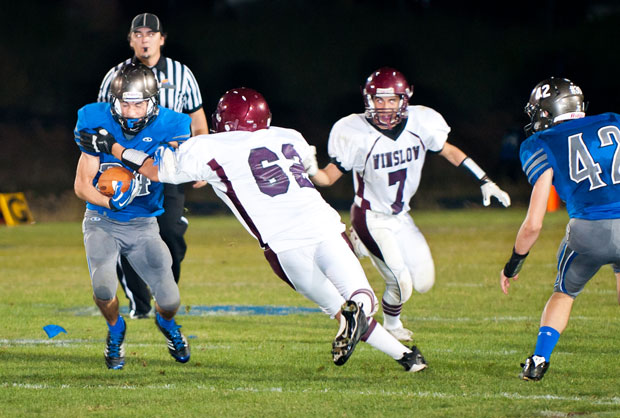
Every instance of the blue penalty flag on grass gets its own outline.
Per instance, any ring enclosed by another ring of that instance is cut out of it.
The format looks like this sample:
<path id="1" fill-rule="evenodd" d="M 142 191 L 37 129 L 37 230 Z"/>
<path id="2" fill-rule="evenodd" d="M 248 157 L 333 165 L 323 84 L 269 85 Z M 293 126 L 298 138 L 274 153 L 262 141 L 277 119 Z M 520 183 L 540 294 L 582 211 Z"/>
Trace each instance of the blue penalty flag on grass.
<path id="1" fill-rule="evenodd" d="M 58 325 L 52 324 L 50 324 L 43 327 L 44 332 L 45 331 L 49 338 L 53 338 L 59 334 L 59 333 L 63 332 L 67 335 L 67 331 L 62 327 Z"/>

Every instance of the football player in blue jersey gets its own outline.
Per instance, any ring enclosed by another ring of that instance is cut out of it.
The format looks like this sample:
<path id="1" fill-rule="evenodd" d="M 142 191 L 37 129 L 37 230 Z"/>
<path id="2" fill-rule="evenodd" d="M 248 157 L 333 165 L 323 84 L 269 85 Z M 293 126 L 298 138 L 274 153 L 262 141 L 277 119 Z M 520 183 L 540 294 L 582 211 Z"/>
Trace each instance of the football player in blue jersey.
<path id="1" fill-rule="evenodd" d="M 501 273 L 501 289 L 507 294 L 511 279 L 516 280 L 527 255 L 539 236 L 543 223 L 550 189 L 552 184 L 565 204 L 570 218 L 566 235 L 560 245 L 557 257 L 558 269 L 553 292 L 543 311 L 534 354 L 526 359 L 519 377 L 525 380 L 541 380 L 549 367 L 551 354 L 568 322 L 574 300 L 589 281 L 603 265 L 611 264 L 618 280 L 620 279 L 620 218 L 620 115 L 614 113 L 586 116 L 584 97 L 581 89 L 569 80 L 554 77 L 541 81 L 533 90 L 525 109 L 532 122 L 525 129 L 531 135 L 520 147 L 520 157 L 523 170 L 533 187 L 527 215 L 518 232 L 511 256 Z"/>
<path id="2" fill-rule="evenodd" d="M 117 284 L 116 265 L 119 254 L 124 255 L 132 266 L 148 284 L 156 301 L 156 325 L 166 338 L 170 354 L 178 361 L 184 363 L 190 359 L 189 346 L 174 318 L 180 303 L 180 294 L 171 269 L 172 260 L 170 252 L 160 236 L 156 217 L 163 212 L 163 185 L 136 174 L 126 191 L 122 191 L 123 181 L 115 183 L 113 197 L 106 196 L 97 189 L 98 180 L 103 171 L 113 166 L 119 166 L 135 170 L 136 164 L 130 160 L 132 153 L 126 154 L 128 159 L 118 160 L 101 149 L 88 150 L 79 144 L 85 137 L 94 141 L 100 136 L 110 136 L 132 151 L 152 155 L 158 147 L 174 145 L 189 138 L 191 120 L 189 116 L 158 106 L 158 83 L 152 71 L 142 64 L 131 63 L 120 68 L 112 82 L 110 103 L 91 103 L 79 109 L 74 135 L 81 152 L 77 167 L 74 189 L 77 196 L 87 202 L 83 226 L 84 242 L 95 302 L 108 324 L 108 333 L 104 355 L 109 369 L 122 369 L 124 365 L 124 341 L 126 324 L 119 312 L 119 303 L 116 296 Z"/>

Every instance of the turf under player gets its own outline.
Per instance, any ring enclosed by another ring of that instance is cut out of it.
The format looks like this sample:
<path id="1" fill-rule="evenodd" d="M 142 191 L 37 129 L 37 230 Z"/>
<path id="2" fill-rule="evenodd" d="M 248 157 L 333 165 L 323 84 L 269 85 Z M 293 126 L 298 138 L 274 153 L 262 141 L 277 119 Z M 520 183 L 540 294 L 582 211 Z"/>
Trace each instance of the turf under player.
<path id="1" fill-rule="evenodd" d="M 371 317 L 379 305 L 359 262 L 351 249 L 338 213 L 324 201 L 304 171 L 302 160 L 312 153 L 311 148 L 299 132 L 270 125 L 271 113 L 263 96 L 251 89 L 240 88 L 228 91 L 219 101 L 213 120 L 213 125 L 218 133 L 194 137 L 184 143 L 175 151 L 168 149 L 159 154 L 155 162 L 145 154 L 138 156 L 118 144 L 113 144 L 113 154 L 152 180 L 174 183 L 196 180 L 207 180 L 251 235 L 258 240 L 274 272 L 295 290 L 315 303 L 327 314 L 341 323 L 332 345 L 333 362 L 337 365 L 345 364 L 360 339 L 393 358 L 408 371 L 415 372 L 426 368 L 426 362 L 417 348 L 404 346 Z M 84 147 L 112 147 L 110 138 L 94 138 L 83 143 Z"/>
<path id="2" fill-rule="evenodd" d="M 83 226 L 85 249 L 92 283 L 94 300 L 108 324 L 105 358 L 107 368 L 120 369 L 124 366 L 124 341 L 126 324 L 119 312 L 119 304 L 116 296 L 117 284 L 116 265 L 119 254 L 123 255 L 150 287 L 156 302 L 156 324 L 167 340 L 170 354 L 179 362 L 187 362 L 190 357 L 189 345 L 173 318 L 180 304 L 179 290 L 172 273 L 170 253 L 160 236 L 156 216 L 162 213 L 163 185 L 138 175 L 126 192 L 121 192 L 122 182 L 115 186 L 115 195 L 111 198 L 99 192 L 96 187 L 98 177 L 110 166 L 124 166 L 122 162 L 100 149 L 86 149 L 79 144 L 81 139 L 96 136 L 113 136 L 130 151 L 152 155 L 158 147 L 171 142 L 186 140 L 190 135 L 190 120 L 188 116 L 158 106 L 158 82 L 149 68 L 141 64 L 130 63 L 120 68 L 113 80 L 111 87 L 112 103 L 92 103 L 78 110 L 78 118 L 74 133 L 76 141 L 82 152 L 78 163 L 75 181 L 75 194 L 87 202 Z"/>
<path id="3" fill-rule="evenodd" d="M 620 186 L 620 161 L 618 154 L 620 147 L 620 114 L 608 113 L 586 117 L 584 97 L 581 89 L 569 80 L 551 77 L 540 82 L 532 91 L 525 111 L 532 121 L 525 129 L 531 136 L 521 145 L 520 156 L 523 169 L 533 187 L 527 214 L 518 232 L 511 256 L 501 273 L 500 283 L 503 292 L 507 295 L 511 279 L 516 280 L 527 255 L 537 240 L 542 227 L 551 185 L 555 186 L 560 198 L 564 201 L 570 218 L 565 236 L 557 252 L 558 269 L 553 292 L 543 311 L 534 354 L 526 359 L 519 377 L 525 380 L 541 380 L 549 367 L 551 354 L 568 322 L 574 300 L 602 265 L 612 264 L 617 280 L 620 280 Z"/>
<path id="4" fill-rule="evenodd" d="M 99 102 L 110 101 L 110 86 L 115 73 L 123 65 L 131 62 L 142 63 L 150 68 L 162 85 L 159 95 L 159 103 L 162 107 L 188 114 L 191 119 L 191 135 L 208 134 L 208 127 L 203 107 L 199 86 L 191 70 L 185 65 L 168 57 L 163 56 L 161 51 L 168 37 L 163 31 L 162 24 L 156 15 L 149 13 L 142 13 L 133 18 L 128 36 L 129 44 L 135 55 L 108 71 L 101 84 L 98 98 Z M 181 263 L 185 256 L 187 247 L 184 237 L 188 224 L 184 214 L 185 193 L 183 185 L 164 184 L 164 212 L 157 217 L 162 238 L 170 250 L 172 257 L 172 268 L 175 281 L 179 283 L 181 271 Z M 130 303 L 130 318 L 147 318 L 151 311 L 151 295 L 145 284 L 124 257 L 120 257 L 119 280 Z M 194 187 L 201 187 L 205 183 L 194 183 Z"/>
<path id="5" fill-rule="evenodd" d="M 351 238 L 359 257 L 368 255 L 386 282 L 386 288 L 382 298 L 385 328 L 401 341 L 411 341 L 413 332 L 404 327 L 400 317 L 403 304 L 411 297 L 413 290 L 424 294 L 432 288 L 435 278 L 435 269 L 429 245 L 409 214 L 409 202 L 418 189 L 426 154 L 430 152 L 437 153 L 456 166 L 462 167 L 480 182 L 484 205 L 488 206 L 493 196 L 505 206 L 510 206 L 510 197 L 496 185 L 475 162 L 457 147 L 446 141 L 450 129 L 441 115 L 429 107 L 408 105 L 414 90 L 401 72 L 384 66 L 368 76 L 363 92 L 366 111 L 362 114 L 352 114 L 336 122 L 329 135 L 328 150 L 331 161 L 325 168 L 319 170 L 314 157 L 305 161 L 307 171 L 314 183 L 320 186 L 330 186 L 349 170 L 353 172 L 355 196 L 351 211 Z"/>

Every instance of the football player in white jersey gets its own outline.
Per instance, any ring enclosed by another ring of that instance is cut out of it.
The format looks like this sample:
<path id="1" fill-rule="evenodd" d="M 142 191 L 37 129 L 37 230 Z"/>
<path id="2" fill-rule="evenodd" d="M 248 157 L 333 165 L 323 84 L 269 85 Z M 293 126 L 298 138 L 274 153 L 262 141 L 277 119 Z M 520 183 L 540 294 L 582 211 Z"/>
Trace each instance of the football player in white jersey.
<path id="1" fill-rule="evenodd" d="M 314 155 L 302 161 L 312 181 L 319 186 L 330 186 L 346 172 L 353 171 L 355 197 L 351 212 L 351 240 L 359 257 L 369 256 L 387 284 L 382 299 L 385 329 L 402 341 L 412 341 L 412 332 L 403 326 L 400 316 L 403 304 L 411 297 L 413 290 L 423 293 L 431 289 L 435 279 L 434 263 L 427 242 L 409 214 L 409 202 L 418 188 L 426 155 L 429 151 L 437 153 L 454 165 L 463 167 L 480 182 L 484 205 L 489 206 L 491 197 L 495 197 L 506 207 L 510 205 L 509 195 L 500 189 L 473 160 L 457 147 L 447 142 L 450 128 L 440 114 L 429 107 L 408 105 L 414 89 L 399 71 L 384 66 L 368 77 L 363 92 L 366 112 L 362 114 L 352 114 L 337 121 L 329 134 L 328 151 L 331 161 L 325 168 L 319 169 Z"/>
<path id="2" fill-rule="evenodd" d="M 96 136 L 82 144 L 85 148 L 107 149 L 124 162 L 151 180 L 172 183 L 206 180 L 252 236 L 258 240 L 274 272 L 295 290 L 314 302 L 327 314 L 339 321 L 340 327 L 332 344 L 333 362 L 341 366 L 348 360 L 358 342 L 362 340 L 392 357 L 408 371 L 415 372 L 424 369 L 427 365 L 420 351 L 414 346 L 410 349 L 402 344 L 372 318 L 378 307 L 376 297 L 357 258 L 353 252 L 338 213 L 325 202 L 308 177 L 302 162 L 313 154 L 313 150 L 298 131 L 270 126 L 271 114 L 263 96 L 251 89 L 239 88 L 228 91 L 220 100 L 213 118 L 213 126 L 218 133 L 193 137 L 176 149 L 162 149 L 155 159 Z"/>

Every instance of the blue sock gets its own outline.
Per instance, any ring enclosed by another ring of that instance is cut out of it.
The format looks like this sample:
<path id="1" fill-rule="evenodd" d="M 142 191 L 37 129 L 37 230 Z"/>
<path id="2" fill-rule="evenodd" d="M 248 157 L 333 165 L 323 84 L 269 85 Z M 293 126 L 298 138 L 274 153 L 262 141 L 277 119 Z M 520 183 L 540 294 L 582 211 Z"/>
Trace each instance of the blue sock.
<path id="1" fill-rule="evenodd" d="M 126 326 L 125 322 L 122 316 L 120 315 L 119 314 L 116 324 L 112 327 L 108 322 L 108 327 L 111 333 L 118 334 L 122 333 L 125 330 Z"/>
<path id="2" fill-rule="evenodd" d="M 168 329 L 172 329 L 176 324 L 175 320 L 173 317 L 171 320 L 167 320 L 162 317 L 159 313 L 159 311 L 156 315 L 156 318 L 158 322 L 163 328 Z"/>
<path id="3" fill-rule="evenodd" d="M 534 355 L 540 356 L 545 358 L 545 361 L 549 362 L 549 358 L 557 343 L 561 334 L 556 330 L 550 327 L 543 326 L 539 330 L 536 347 L 535 350 Z"/>

